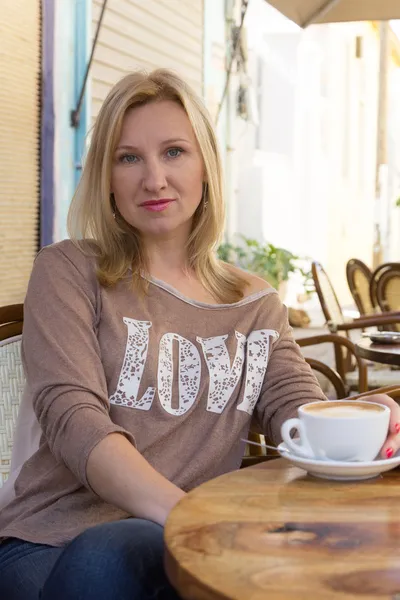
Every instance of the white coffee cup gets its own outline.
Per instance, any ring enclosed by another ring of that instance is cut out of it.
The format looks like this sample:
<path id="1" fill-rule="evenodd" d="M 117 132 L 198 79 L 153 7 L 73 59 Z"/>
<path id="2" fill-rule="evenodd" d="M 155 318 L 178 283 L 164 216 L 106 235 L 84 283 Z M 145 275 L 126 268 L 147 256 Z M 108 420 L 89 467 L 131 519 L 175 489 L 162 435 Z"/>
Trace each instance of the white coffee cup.
<path id="1" fill-rule="evenodd" d="M 371 461 L 376 458 L 384 443 L 388 433 L 390 414 L 389 408 L 381 404 L 365 401 L 337 400 L 339 401 L 322 401 L 309 403 L 299 407 L 298 412 L 299 417 L 290 419 L 283 423 L 281 433 L 284 442 L 290 451 L 299 456 L 324 460 L 345 461 Z M 291 435 L 295 429 L 299 433 L 299 439 L 292 439 Z"/>

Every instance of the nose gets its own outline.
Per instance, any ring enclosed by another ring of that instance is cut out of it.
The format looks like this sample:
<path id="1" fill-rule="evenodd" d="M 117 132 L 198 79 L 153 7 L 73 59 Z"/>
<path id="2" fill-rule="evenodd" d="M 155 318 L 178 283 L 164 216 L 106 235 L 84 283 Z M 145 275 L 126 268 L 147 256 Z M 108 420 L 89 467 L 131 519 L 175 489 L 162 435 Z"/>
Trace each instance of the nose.
<path id="1" fill-rule="evenodd" d="M 163 189 L 167 188 L 166 172 L 165 167 L 162 163 L 157 157 L 152 159 L 148 159 L 146 162 L 143 174 L 143 188 L 147 191 L 153 193 L 157 193 Z"/>

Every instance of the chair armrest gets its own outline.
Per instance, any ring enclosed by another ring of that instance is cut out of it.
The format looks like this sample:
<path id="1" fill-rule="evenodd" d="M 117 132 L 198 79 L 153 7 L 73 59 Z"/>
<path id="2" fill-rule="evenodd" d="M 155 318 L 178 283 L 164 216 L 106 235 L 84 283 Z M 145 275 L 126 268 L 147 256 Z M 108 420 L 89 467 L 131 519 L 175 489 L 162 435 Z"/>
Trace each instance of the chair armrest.
<path id="1" fill-rule="evenodd" d="M 14 305 L 0 306 L 0 341 L 4 340 L 8 338 L 22 333 L 23 323 L 23 304 L 16 304 Z"/>
<path id="2" fill-rule="evenodd" d="M 360 399 L 367 398 L 372 395 L 381 394 L 386 394 L 390 396 L 390 397 L 400 403 L 400 385 L 394 386 L 388 386 L 379 388 L 360 394 L 351 397 L 351 399 Z"/>
<path id="3" fill-rule="evenodd" d="M 357 364 L 359 375 L 359 379 L 358 388 L 360 392 L 368 392 L 368 384 L 367 377 L 368 379 L 367 363 L 364 359 L 360 358 L 357 353 L 353 342 L 347 338 L 337 334 L 331 333 L 329 334 L 324 334 L 297 339 L 295 340 L 300 347 L 304 347 L 326 343 L 331 343 L 334 345 L 336 358 L 337 360 L 337 352 L 340 352 L 344 346 L 354 358 Z M 339 367 L 337 369 L 343 378 L 344 376 Z"/>
<path id="4" fill-rule="evenodd" d="M 355 319 L 351 322 L 347 323 L 333 324 L 331 323 L 329 326 L 331 330 L 334 328 L 338 331 L 346 331 L 354 329 L 361 329 L 367 327 L 383 325 L 390 324 L 395 324 L 400 323 L 400 313 L 396 312 L 388 315 L 384 314 L 378 315 L 364 316 L 364 317 Z"/>

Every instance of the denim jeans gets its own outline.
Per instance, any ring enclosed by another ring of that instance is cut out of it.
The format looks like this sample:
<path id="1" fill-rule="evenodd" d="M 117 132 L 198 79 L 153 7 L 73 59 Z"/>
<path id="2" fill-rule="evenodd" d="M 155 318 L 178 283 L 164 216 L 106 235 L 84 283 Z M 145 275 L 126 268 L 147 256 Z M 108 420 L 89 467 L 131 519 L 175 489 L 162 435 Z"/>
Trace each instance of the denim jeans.
<path id="1" fill-rule="evenodd" d="M 163 557 L 164 547 L 162 527 L 150 521 L 134 518 L 96 526 L 85 531 L 65 546 L 61 548 L 27 542 L 13 538 L 0 544 L 0 599 L 8 600 L 179 600 L 179 597 L 167 580 L 163 566 Z"/>

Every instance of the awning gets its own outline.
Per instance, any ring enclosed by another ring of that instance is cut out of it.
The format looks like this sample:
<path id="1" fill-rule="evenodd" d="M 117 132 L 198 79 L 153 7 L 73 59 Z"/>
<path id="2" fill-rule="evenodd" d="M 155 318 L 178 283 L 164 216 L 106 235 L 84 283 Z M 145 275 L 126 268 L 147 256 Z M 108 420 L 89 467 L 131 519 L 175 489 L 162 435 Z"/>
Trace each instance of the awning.
<path id="1" fill-rule="evenodd" d="M 318 23 L 347 22 L 350 21 L 384 21 L 394 19 L 400 19 L 400 0 L 267 0 L 269 4 L 274 7 L 287 17 L 302 27 L 306 27 L 311 24 Z"/>

